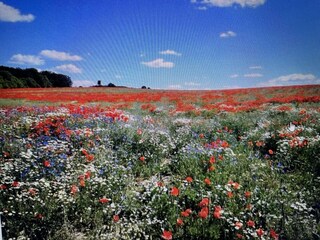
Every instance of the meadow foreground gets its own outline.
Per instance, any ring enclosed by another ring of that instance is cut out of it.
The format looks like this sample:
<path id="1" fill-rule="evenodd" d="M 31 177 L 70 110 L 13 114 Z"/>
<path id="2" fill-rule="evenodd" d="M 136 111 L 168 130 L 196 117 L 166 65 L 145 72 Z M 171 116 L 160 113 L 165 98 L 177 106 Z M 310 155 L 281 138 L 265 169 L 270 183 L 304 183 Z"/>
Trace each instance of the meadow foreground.
<path id="1" fill-rule="evenodd" d="M 212 239 L 319 239 L 320 157 L 320 123 L 319 86 L 269 89 L 189 92 L 156 91 L 124 89 L 113 90 L 95 89 L 31 90 L 23 96 L 23 90 L 1 90 L 0 129 L 0 208 L 4 239 Z M 52 95 L 44 91 L 52 91 Z"/>

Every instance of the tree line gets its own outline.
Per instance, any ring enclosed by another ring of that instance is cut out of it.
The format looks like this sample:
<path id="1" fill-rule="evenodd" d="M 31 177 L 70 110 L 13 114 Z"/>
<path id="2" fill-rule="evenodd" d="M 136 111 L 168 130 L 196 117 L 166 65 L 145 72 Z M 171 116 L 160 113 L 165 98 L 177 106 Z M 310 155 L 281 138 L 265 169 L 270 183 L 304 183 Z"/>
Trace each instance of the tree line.
<path id="1" fill-rule="evenodd" d="M 60 87 L 72 87 L 72 81 L 70 77 L 66 75 L 56 73 L 49 71 L 39 71 L 34 68 L 29 68 L 25 69 L 8 67 L 4 66 L 0 66 L 0 88 L 37 88 Z"/>

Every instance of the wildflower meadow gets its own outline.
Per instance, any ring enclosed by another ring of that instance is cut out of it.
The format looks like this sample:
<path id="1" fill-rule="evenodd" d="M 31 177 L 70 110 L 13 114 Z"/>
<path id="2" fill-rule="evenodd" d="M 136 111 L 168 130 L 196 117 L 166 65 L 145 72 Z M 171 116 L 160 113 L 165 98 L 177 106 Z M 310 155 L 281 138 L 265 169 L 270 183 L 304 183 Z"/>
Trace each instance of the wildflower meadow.
<path id="1" fill-rule="evenodd" d="M 320 239 L 320 86 L 293 87 L 208 91 L 172 91 L 129 89 L 83 88 L 48 89 L 16 89 L 0 90 L 0 212 L 3 239 L 161 239 Z"/>

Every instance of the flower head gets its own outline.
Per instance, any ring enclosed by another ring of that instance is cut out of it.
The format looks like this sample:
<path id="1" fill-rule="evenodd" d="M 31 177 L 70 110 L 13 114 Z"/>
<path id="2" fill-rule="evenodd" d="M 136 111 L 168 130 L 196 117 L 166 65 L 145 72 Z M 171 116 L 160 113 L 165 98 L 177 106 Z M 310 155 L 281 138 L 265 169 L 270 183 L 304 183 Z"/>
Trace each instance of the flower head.
<path id="1" fill-rule="evenodd" d="M 46 159 L 43 163 L 44 166 L 46 167 L 50 167 L 51 166 L 49 161 L 47 160 Z"/>
<path id="2" fill-rule="evenodd" d="M 251 220 L 248 220 L 247 222 L 247 226 L 250 227 L 254 227 L 255 226 L 255 222 Z"/>
<path id="3" fill-rule="evenodd" d="M 163 230 L 163 232 L 161 236 L 162 239 L 167 240 L 171 240 L 172 238 L 172 232 L 171 231 Z"/>
<path id="4" fill-rule="evenodd" d="M 188 178 L 187 176 L 185 180 L 189 183 L 191 183 L 193 181 L 192 177 L 188 176 Z"/>
<path id="5" fill-rule="evenodd" d="M 207 207 L 203 207 L 198 214 L 199 217 L 203 219 L 207 218 L 209 213 L 209 208 Z"/>
<path id="6" fill-rule="evenodd" d="M 116 222 L 118 222 L 120 218 L 119 215 L 114 215 L 113 217 L 113 221 Z"/>
<path id="7" fill-rule="evenodd" d="M 207 185 L 211 185 L 211 182 L 209 178 L 205 178 L 204 181 L 205 184 Z"/>
<path id="8" fill-rule="evenodd" d="M 100 197 L 99 202 L 103 204 L 110 202 L 108 201 L 110 200 L 104 197 L 102 198 L 101 199 Z"/>
<path id="9" fill-rule="evenodd" d="M 200 202 L 199 204 L 200 205 L 198 206 L 203 208 L 204 207 L 208 207 L 209 203 L 209 198 L 203 198 Z"/>
<path id="10" fill-rule="evenodd" d="M 182 226 L 183 224 L 183 220 L 180 218 L 177 219 L 177 224 L 178 226 Z"/>
<path id="11" fill-rule="evenodd" d="M 270 229 L 270 236 L 272 239 L 276 239 L 276 240 L 280 237 L 279 236 L 273 229 Z"/>
<path id="12" fill-rule="evenodd" d="M 260 228 L 256 230 L 256 232 L 259 238 L 260 237 L 264 234 L 264 231 Z"/>
<path id="13" fill-rule="evenodd" d="M 176 187 L 172 187 L 171 191 L 170 192 L 171 195 L 174 196 L 178 196 L 179 194 L 179 189 Z"/>

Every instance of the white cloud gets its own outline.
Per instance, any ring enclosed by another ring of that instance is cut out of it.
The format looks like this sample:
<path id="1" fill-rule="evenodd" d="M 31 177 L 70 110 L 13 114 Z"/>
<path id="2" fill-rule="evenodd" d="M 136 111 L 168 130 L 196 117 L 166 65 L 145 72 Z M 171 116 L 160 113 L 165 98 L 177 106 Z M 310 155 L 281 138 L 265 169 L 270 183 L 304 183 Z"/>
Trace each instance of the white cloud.
<path id="1" fill-rule="evenodd" d="M 258 69 L 262 69 L 262 66 L 250 66 L 249 69 L 257 70 Z"/>
<path id="2" fill-rule="evenodd" d="M 181 56 L 182 54 L 177 52 L 173 50 L 168 50 L 170 49 L 163 51 L 159 52 L 160 54 L 167 55 L 172 55 Z"/>
<path id="3" fill-rule="evenodd" d="M 115 75 L 115 78 L 118 79 L 122 79 L 122 76 L 120 75 Z"/>
<path id="4" fill-rule="evenodd" d="M 172 62 L 165 62 L 164 59 L 160 58 L 149 62 L 142 62 L 140 63 L 149 67 L 156 68 L 170 68 L 174 67 L 174 63 Z"/>
<path id="5" fill-rule="evenodd" d="M 200 10 L 204 11 L 208 9 L 206 6 L 202 6 L 198 7 L 195 9 Z"/>
<path id="6" fill-rule="evenodd" d="M 14 54 L 10 59 L 10 63 L 26 65 L 42 65 L 44 64 L 44 60 L 37 56 L 31 55 Z"/>
<path id="7" fill-rule="evenodd" d="M 54 70 L 66 72 L 71 73 L 82 73 L 82 69 L 81 69 L 76 66 L 72 64 L 66 64 L 64 65 L 56 66 L 54 69 Z"/>
<path id="8" fill-rule="evenodd" d="M 93 86 L 96 84 L 92 81 L 88 80 L 73 80 L 73 87 L 80 87 L 78 86 L 86 87 Z"/>
<path id="9" fill-rule="evenodd" d="M 28 14 L 24 15 L 20 13 L 20 10 L 14 8 L 1 2 L 0 3 L 0 21 L 9 22 L 32 22 L 35 18 L 35 16 L 31 14 Z"/>
<path id="10" fill-rule="evenodd" d="M 258 78 L 263 77 L 263 75 L 259 73 L 251 73 L 249 74 L 245 74 L 244 77 L 249 78 Z"/>
<path id="11" fill-rule="evenodd" d="M 170 85 L 166 88 L 173 90 L 183 89 L 181 88 L 183 87 L 179 84 L 174 84 L 176 85 Z"/>
<path id="12" fill-rule="evenodd" d="M 40 53 L 41 55 L 51 59 L 62 61 L 81 61 L 82 59 L 82 57 L 77 55 L 70 55 L 69 53 L 56 51 L 57 50 L 42 50 Z"/>
<path id="13" fill-rule="evenodd" d="M 226 31 L 228 32 L 224 32 L 220 34 L 221 39 L 222 38 L 226 38 L 235 37 L 236 35 L 236 33 L 232 31 Z"/>
<path id="14" fill-rule="evenodd" d="M 293 74 L 281 76 L 259 84 L 261 86 L 278 86 L 295 85 L 320 84 L 320 79 L 316 77 L 316 76 L 312 74 L 307 74 L 295 73 Z"/>
<path id="15" fill-rule="evenodd" d="M 198 3 L 208 6 L 221 7 L 230 7 L 234 5 L 239 5 L 244 8 L 245 7 L 249 7 L 254 8 L 264 4 L 267 1 L 265 0 L 203 0 L 199 2 Z M 196 3 L 198 2 L 195 0 L 191 0 L 191 3 Z"/>
<path id="16" fill-rule="evenodd" d="M 231 78 L 238 78 L 240 76 L 238 74 L 234 74 L 229 76 Z"/>

